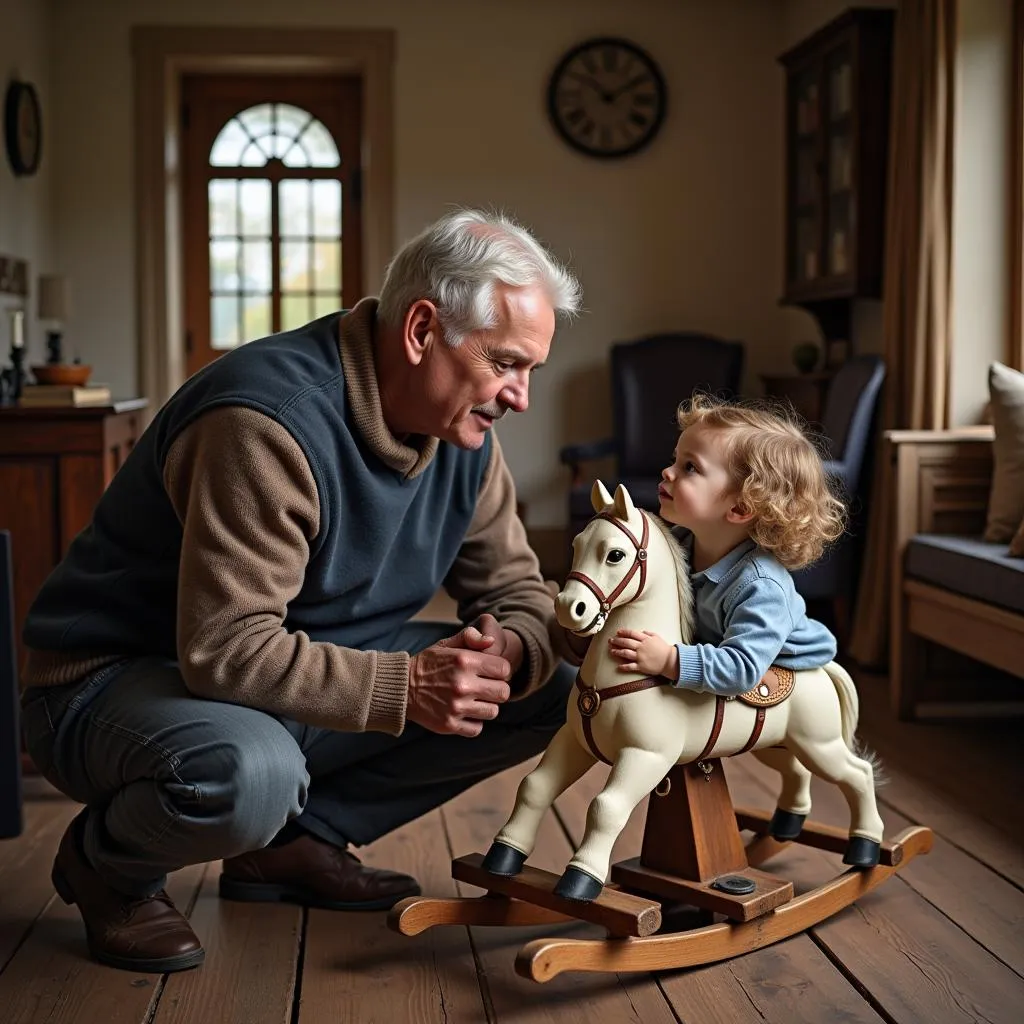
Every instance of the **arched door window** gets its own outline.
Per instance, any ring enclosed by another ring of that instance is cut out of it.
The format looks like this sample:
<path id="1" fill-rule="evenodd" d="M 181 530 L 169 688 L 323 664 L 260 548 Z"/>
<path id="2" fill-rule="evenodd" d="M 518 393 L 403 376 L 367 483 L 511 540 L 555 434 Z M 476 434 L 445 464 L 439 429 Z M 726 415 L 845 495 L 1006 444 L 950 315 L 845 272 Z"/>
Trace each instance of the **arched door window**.
<path id="1" fill-rule="evenodd" d="M 261 94 L 266 97 L 269 84 L 275 97 L 239 107 L 246 79 L 197 77 L 186 81 L 187 141 L 186 233 L 187 244 L 186 299 L 190 374 L 223 352 L 258 337 L 295 327 L 344 307 L 359 298 L 358 145 L 358 85 L 357 79 L 263 79 Z"/>

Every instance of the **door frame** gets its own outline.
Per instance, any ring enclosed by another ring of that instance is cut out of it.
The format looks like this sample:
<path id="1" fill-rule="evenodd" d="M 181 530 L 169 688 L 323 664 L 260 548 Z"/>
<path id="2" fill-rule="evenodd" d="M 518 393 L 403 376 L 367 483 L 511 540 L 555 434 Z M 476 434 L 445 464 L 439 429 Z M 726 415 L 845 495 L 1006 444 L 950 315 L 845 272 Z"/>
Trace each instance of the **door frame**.
<path id="1" fill-rule="evenodd" d="M 196 27 L 190 26 L 137 26 L 131 29 L 135 110 L 136 322 L 138 341 L 138 393 L 148 397 L 150 417 L 185 380 L 183 245 L 181 225 L 181 81 L 183 74 L 235 71 L 257 74 L 320 72 L 325 71 L 357 75 L 362 79 L 363 117 L 360 163 L 362 175 L 363 287 L 367 294 L 377 294 L 394 244 L 393 84 L 394 30 L 384 29 Z"/>

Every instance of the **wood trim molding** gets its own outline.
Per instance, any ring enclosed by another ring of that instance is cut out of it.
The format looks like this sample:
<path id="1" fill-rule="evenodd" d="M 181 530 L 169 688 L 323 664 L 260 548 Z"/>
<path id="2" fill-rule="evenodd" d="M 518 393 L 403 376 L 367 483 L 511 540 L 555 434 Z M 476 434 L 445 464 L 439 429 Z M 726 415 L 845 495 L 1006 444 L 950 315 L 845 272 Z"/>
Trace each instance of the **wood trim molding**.
<path id="1" fill-rule="evenodd" d="M 1011 76 L 1012 81 L 1010 147 L 1010 195 L 1009 209 L 1010 281 L 1009 288 L 1010 310 L 1006 357 L 1007 365 L 1019 370 L 1024 370 L 1024 0 L 1013 0 Z"/>
<path id="2" fill-rule="evenodd" d="M 353 30 L 332 28 L 295 29 L 185 26 L 139 26 L 132 29 L 135 124 L 136 291 L 138 347 L 138 393 L 149 397 L 152 415 L 185 379 L 180 176 L 180 84 L 183 73 L 239 70 L 252 73 L 342 72 L 362 77 L 364 110 L 361 161 L 363 185 L 363 284 L 368 295 L 378 291 L 394 245 L 393 71 L 394 31 L 386 29 Z"/>

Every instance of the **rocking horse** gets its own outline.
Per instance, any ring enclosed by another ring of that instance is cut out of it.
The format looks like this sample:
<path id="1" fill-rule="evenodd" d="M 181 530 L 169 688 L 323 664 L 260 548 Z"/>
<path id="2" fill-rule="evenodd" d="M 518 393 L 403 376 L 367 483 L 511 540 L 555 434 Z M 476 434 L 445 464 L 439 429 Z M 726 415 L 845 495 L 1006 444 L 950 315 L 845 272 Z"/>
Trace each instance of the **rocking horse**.
<path id="1" fill-rule="evenodd" d="M 607 639 L 621 628 L 655 630 L 670 643 L 691 641 L 692 597 L 684 555 L 665 524 L 637 507 L 620 484 L 613 498 L 599 480 L 591 491 L 595 515 L 574 541 L 573 567 L 554 603 L 558 622 L 577 636 L 592 638 L 567 709 L 567 722 L 552 740 L 537 767 L 522 780 L 512 814 L 484 857 L 476 853 L 453 860 L 453 877 L 489 891 L 485 897 L 442 899 L 412 896 L 393 907 L 388 924 L 408 936 L 437 924 L 528 924 L 579 919 L 606 927 L 607 939 L 550 938 L 527 942 L 516 959 L 517 972 L 543 982 L 566 970 L 601 971 L 658 970 L 705 964 L 763 947 L 804 930 L 845 907 L 932 846 L 932 830 L 913 826 L 886 842 L 876 805 L 872 764 L 858 755 L 855 740 L 859 701 L 852 679 L 838 664 L 797 672 L 774 666 L 754 689 L 734 699 L 674 687 L 665 679 L 624 672 L 608 652 Z M 583 839 L 560 878 L 526 864 L 542 820 L 556 798 L 599 761 L 612 765 L 606 784 L 590 804 Z M 782 775 L 782 790 L 775 813 L 733 808 L 719 758 L 748 751 Z M 761 871 L 759 866 L 793 842 L 843 854 L 849 868 L 831 881 L 795 898 L 792 881 Z M 849 832 L 807 821 L 812 773 L 839 785 L 852 811 Z M 641 854 L 609 868 L 612 847 L 636 805 L 651 792 Z M 685 903 L 727 920 L 684 931 L 661 932 L 663 903 Z M 756 834 L 745 847 L 740 829 Z"/>

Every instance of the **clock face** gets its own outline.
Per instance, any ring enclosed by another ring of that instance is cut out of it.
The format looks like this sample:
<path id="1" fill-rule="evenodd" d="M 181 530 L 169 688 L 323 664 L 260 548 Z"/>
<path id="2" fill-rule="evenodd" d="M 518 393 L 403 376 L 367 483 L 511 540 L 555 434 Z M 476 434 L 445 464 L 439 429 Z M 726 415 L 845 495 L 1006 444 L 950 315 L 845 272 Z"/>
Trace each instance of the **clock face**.
<path id="1" fill-rule="evenodd" d="M 664 119 L 666 102 L 666 88 L 660 70 L 649 55 L 633 44 L 621 39 L 600 38 L 584 42 L 565 55 L 553 72 L 548 91 L 548 111 L 556 130 L 573 147 L 589 155 L 606 158 L 625 156 L 639 151 L 655 137 Z"/>
<path id="2" fill-rule="evenodd" d="M 41 113 L 38 98 L 34 87 L 27 83 L 13 81 L 8 88 L 5 105 L 4 132 L 7 154 L 16 175 L 32 175 L 38 168 L 41 154 Z"/>

